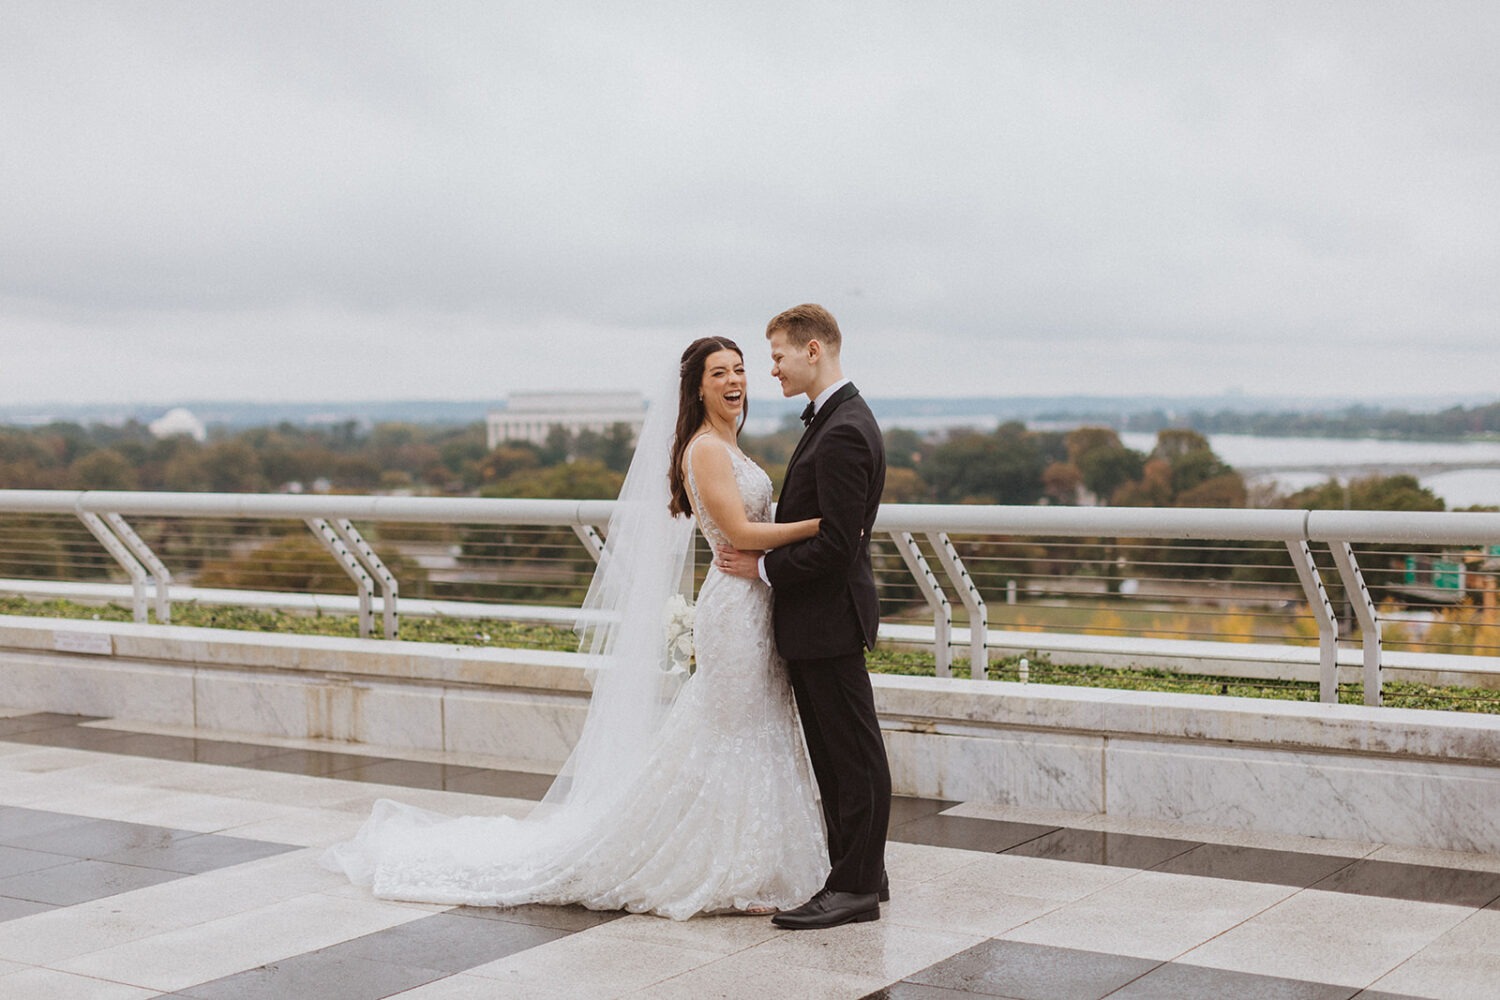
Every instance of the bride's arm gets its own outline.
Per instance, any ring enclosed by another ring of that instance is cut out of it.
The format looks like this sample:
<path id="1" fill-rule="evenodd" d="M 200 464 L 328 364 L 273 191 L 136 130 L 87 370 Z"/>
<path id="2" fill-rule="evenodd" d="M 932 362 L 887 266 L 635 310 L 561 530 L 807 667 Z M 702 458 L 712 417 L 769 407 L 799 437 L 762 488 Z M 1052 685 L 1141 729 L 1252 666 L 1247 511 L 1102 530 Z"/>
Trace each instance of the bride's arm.
<path id="1" fill-rule="evenodd" d="M 769 549 L 816 536 L 820 520 L 816 519 L 787 523 L 755 522 L 748 519 L 735 477 L 731 456 L 723 442 L 703 436 L 692 444 L 691 461 L 698 494 L 709 516 L 721 529 L 736 549 L 752 551 Z"/>

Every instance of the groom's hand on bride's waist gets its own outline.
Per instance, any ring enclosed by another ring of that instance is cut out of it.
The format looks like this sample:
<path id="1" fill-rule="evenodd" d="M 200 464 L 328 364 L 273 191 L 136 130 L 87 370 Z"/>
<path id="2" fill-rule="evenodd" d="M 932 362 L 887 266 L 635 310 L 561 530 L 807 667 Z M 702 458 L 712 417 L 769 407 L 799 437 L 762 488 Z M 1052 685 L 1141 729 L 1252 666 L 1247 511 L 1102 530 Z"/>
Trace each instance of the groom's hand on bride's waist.
<path id="1" fill-rule="evenodd" d="M 740 550 L 732 548 L 721 548 L 716 551 L 714 565 L 724 574 L 749 579 L 760 579 L 758 565 L 761 552 Z"/>

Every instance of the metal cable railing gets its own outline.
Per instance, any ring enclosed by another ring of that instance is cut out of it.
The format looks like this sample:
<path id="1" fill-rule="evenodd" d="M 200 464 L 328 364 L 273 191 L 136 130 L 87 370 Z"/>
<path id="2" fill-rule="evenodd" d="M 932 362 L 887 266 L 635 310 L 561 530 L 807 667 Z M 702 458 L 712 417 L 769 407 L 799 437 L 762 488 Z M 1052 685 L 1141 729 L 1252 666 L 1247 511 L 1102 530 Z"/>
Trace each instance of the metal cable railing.
<path id="1" fill-rule="evenodd" d="M 1378 705 L 1387 650 L 1480 660 L 1500 657 L 1500 613 L 1495 606 L 1500 563 L 1500 514 L 1153 508 L 1101 508 L 887 505 L 879 513 L 872 551 L 882 605 L 883 635 L 932 644 L 940 677 L 966 656 L 971 677 L 988 677 L 989 652 L 1034 633 L 1039 650 L 1063 636 L 1101 637 L 1140 652 L 1147 641 L 1164 655 L 1193 642 L 1317 647 L 1320 697 L 1336 699 L 1339 647 L 1359 643 L 1366 702 Z M 401 615 L 490 618 L 570 624 L 589 583 L 613 503 L 607 501 L 0 490 L 0 593 L 125 601 L 138 621 L 170 621 L 174 601 L 356 613 L 361 634 L 398 635 Z M 695 569 L 700 583 L 710 560 L 701 539 Z"/>

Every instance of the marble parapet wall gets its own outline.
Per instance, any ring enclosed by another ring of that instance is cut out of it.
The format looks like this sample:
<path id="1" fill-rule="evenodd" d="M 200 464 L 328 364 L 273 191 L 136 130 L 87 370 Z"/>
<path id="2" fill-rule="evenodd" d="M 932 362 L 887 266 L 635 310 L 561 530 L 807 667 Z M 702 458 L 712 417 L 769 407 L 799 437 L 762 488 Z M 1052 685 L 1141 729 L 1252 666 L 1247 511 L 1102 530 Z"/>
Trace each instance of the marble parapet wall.
<path id="1" fill-rule="evenodd" d="M 875 675 L 874 684 L 898 794 L 1228 828 L 1500 854 L 1500 743 L 1500 716 L 963 680 Z M 54 619 L 0 617 L 0 703 L 12 708 L 96 715 L 131 723 L 233 735 L 356 742 L 387 748 L 479 754 L 506 766 L 546 772 L 561 763 L 581 727 L 589 688 L 584 659 L 576 654 Z"/>

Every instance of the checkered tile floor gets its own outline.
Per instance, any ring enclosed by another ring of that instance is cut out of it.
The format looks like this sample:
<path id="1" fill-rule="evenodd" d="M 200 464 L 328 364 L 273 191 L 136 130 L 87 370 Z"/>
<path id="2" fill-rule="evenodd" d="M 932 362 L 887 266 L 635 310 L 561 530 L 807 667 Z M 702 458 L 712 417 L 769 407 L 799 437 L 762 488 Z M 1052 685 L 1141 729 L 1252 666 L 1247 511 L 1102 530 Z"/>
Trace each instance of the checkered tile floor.
<path id="1" fill-rule="evenodd" d="M 1500 858 L 1112 822 L 931 800 L 897 799 L 888 859 L 893 895 L 879 922 L 816 932 L 778 932 L 765 918 L 705 918 L 681 922 L 575 908 L 453 908 L 379 901 L 315 865 L 322 846 L 352 835 L 376 797 L 393 797 L 454 813 L 522 814 L 547 787 L 548 778 L 447 755 L 410 761 L 309 742 L 252 743 L 126 730 L 94 718 L 0 712 L 0 999 L 277 998 L 447 1000 L 505 997 L 805 997 L 951 1000 L 972 997 L 1084 1000 L 1088 998 L 1495 998 L 1500 986 Z"/>

